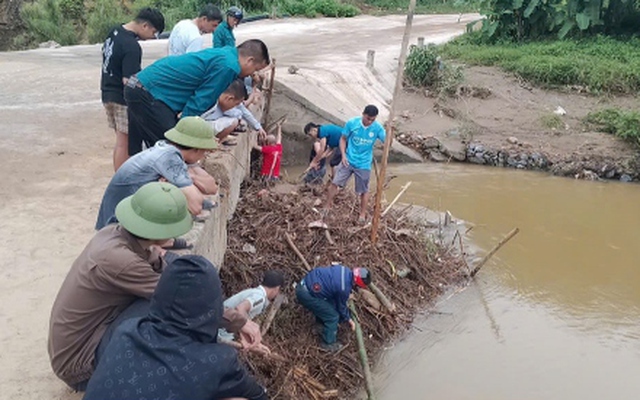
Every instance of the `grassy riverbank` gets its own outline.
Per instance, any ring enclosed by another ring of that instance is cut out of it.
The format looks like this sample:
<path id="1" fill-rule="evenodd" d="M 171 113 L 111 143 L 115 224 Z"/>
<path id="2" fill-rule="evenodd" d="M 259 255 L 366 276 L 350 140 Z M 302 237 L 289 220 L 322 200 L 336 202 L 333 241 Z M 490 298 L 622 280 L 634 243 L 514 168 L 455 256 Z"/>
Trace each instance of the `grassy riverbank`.
<path id="1" fill-rule="evenodd" d="M 640 54 L 637 50 L 640 46 L 640 39 L 635 38 L 626 40 L 602 37 L 579 40 L 562 40 L 520 43 L 484 44 L 478 34 L 469 34 L 445 45 L 440 49 L 445 57 L 459 60 L 471 65 L 497 66 L 505 70 L 516 74 L 530 83 L 546 87 L 571 86 L 578 91 L 592 93 L 635 94 L 640 90 Z"/>

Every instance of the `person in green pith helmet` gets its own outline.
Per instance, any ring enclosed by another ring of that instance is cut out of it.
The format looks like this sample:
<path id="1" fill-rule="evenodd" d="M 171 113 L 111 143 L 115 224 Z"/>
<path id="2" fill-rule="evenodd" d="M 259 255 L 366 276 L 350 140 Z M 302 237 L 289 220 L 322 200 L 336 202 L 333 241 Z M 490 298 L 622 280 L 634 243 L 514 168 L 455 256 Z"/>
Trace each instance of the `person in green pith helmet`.
<path id="1" fill-rule="evenodd" d="M 170 183 L 154 182 L 145 185 L 117 205 L 115 213 L 119 223 L 106 226 L 96 234 L 73 264 L 60 289 L 52 308 L 49 328 L 48 349 L 52 367 L 56 375 L 74 390 L 84 391 L 88 382 L 116 327 L 125 320 L 147 315 L 149 311 L 149 302 L 165 266 L 178 256 L 161 248 L 169 239 L 186 234 L 192 227 L 192 218 L 187 208 L 187 201 L 182 191 Z M 240 333 L 241 340 L 248 347 L 259 344 L 261 339 L 259 327 L 233 309 L 224 311 L 223 324 L 227 330 Z"/>
<path id="2" fill-rule="evenodd" d="M 116 222 L 115 214 L 116 206 L 122 199 L 134 193 L 146 183 L 161 180 L 166 181 L 180 188 L 187 198 L 187 205 L 190 212 L 194 215 L 199 215 L 206 206 L 204 196 L 217 193 L 217 186 L 214 178 L 198 165 L 208 152 L 216 148 L 217 143 L 214 137 L 215 133 L 211 125 L 199 117 L 185 117 L 173 128 L 164 133 L 166 141 L 159 141 L 152 147 L 133 156 L 124 163 L 112 178 L 104 193 L 97 219 L 95 229 L 99 230 L 110 223 Z"/>

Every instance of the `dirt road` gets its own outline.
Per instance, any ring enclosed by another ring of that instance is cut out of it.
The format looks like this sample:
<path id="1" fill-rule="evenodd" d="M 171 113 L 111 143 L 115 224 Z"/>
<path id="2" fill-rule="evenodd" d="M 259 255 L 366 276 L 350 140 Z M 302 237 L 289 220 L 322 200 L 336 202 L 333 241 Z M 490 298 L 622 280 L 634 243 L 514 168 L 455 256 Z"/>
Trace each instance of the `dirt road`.
<path id="1" fill-rule="evenodd" d="M 100 46 L 96 45 L 0 54 L 0 176 L 4 177 L 0 191 L 0 227 L 0 392 L 5 399 L 75 399 L 81 397 L 72 393 L 51 373 L 46 347 L 47 330 L 51 304 L 70 265 L 92 235 L 98 205 L 103 191 L 111 175 L 111 149 L 114 138 L 107 125 L 99 98 Z M 355 30 L 366 27 L 366 40 L 370 43 L 383 43 L 392 51 L 396 37 L 399 46 L 403 18 L 399 16 L 378 18 L 365 16 L 354 19 L 266 21 L 243 26 L 238 31 L 239 40 L 251 35 L 267 40 L 273 54 L 285 63 L 314 64 L 320 59 L 343 54 L 353 54 L 355 50 L 366 52 L 366 46 L 358 47 L 361 37 L 354 36 Z M 439 35 L 445 31 L 458 32 L 461 28 L 456 15 L 438 24 L 436 30 L 429 30 L 429 19 L 443 21 L 441 16 L 416 18 L 416 34 L 423 32 Z M 159 41 L 144 44 L 146 64 L 163 54 L 166 43 Z M 339 38 L 351 37 L 340 46 Z M 391 53 L 382 58 L 392 59 L 395 55 Z"/>

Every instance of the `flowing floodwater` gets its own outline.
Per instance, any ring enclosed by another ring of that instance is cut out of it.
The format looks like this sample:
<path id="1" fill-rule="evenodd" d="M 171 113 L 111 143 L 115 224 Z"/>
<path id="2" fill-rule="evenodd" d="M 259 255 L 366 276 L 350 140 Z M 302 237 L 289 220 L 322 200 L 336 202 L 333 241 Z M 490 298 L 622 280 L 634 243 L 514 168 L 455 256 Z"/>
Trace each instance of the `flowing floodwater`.
<path id="1" fill-rule="evenodd" d="M 445 400 L 468 399 L 559 399 L 640 399 L 640 391 L 640 189 L 639 185 L 580 181 L 528 172 L 466 165 L 407 164 L 392 166 L 390 173 L 397 175 L 386 195 L 391 199 L 408 180 L 413 182 L 402 201 L 451 212 L 456 217 L 470 222 L 474 227 L 468 234 L 475 245 L 486 251 L 514 227 L 520 227 L 520 233 L 494 256 L 469 287 L 448 299 L 441 300 L 431 312 L 417 319 L 411 334 L 385 352 L 375 371 L 378 400 L 429 399 Z"/>

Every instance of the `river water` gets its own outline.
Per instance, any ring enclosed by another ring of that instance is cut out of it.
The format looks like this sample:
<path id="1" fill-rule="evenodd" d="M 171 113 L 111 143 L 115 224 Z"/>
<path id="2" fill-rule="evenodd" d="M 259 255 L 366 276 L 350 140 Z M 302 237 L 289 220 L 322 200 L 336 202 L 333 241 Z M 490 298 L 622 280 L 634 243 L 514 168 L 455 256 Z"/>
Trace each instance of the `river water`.
<path id="1" fill-rule="evenodd" d="M 640 399 L 640 240 L 637 231 L 640 226 L 640 186 L 613 182 L 599 183 L 580 181 L 529 172 L 454 164 L 407 164 L 392 166 L 390 173 L 397 175 L 386 195 L 390 200 L 408 180 L 414 182 L 401 201 L 449 211 L 474 225 L 468 236 L 485 252 L 514 227 L 520 227 L 520 233 L 498 252 L 465 290 L 439 302 L 431 312 L 417 319 L 411 334 L 385 352 L 374 373 L 378 399 L 447 399 L 547 399 Z"/>

